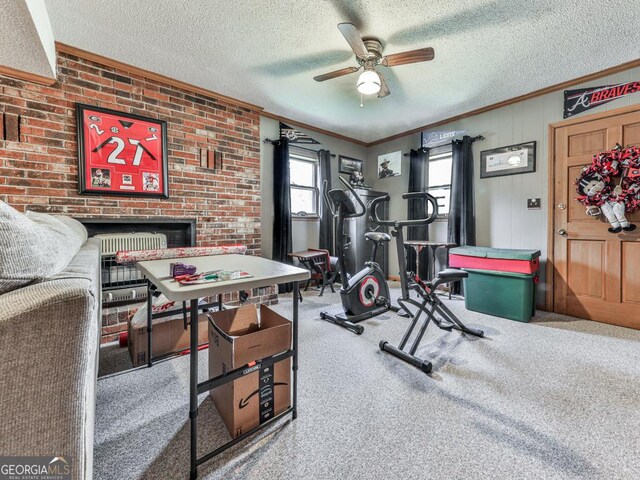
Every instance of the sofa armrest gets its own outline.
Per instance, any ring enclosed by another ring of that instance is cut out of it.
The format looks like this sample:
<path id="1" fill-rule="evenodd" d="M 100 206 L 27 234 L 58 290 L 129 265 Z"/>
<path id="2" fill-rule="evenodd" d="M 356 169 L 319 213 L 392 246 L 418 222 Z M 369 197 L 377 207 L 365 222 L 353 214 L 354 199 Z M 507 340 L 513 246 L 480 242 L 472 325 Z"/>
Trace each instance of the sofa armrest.
<path id="1" fill-rule="evenodd" d="M 56 455 L 71 457 L 72 478 L 91 478 L 94 418 L 95 414 L 95 388 L 99 342 L 100 303 L 99 280 L 99 247 L 87 242 L 65 271 L 53 278 L 5 294 L 0 297 L 0 419 L 0 451 L 4 455 Z"/>

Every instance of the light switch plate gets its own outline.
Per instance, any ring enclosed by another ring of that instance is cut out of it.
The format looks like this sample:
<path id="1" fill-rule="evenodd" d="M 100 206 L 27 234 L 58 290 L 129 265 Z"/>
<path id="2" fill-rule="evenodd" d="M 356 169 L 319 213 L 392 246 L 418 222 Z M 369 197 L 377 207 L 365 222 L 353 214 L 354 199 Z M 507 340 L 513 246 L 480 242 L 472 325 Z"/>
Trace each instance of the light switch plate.
<path id="1" fill-rule="evenodd" d="M 530 209 L 541 209 L 541 198 L 531 198 L 527 199 L 527 208 Z"/>

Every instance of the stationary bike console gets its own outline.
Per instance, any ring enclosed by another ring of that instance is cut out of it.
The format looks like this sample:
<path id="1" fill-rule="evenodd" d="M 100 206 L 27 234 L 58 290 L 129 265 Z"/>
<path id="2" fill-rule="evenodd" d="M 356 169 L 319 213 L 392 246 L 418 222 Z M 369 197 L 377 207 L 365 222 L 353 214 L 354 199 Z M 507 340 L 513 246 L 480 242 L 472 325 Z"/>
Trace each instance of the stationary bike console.
<path id="1" fill-rule="evenodd" d="M 344 217 L 349 218 L 356 217 L 364 215 L 365 211 L 358 213 L 356 207 L 344 190 L 335 189 L 328 192 L 327 194 L 331 202 L 339 208 L 342 208 L 344 212 Z"/>

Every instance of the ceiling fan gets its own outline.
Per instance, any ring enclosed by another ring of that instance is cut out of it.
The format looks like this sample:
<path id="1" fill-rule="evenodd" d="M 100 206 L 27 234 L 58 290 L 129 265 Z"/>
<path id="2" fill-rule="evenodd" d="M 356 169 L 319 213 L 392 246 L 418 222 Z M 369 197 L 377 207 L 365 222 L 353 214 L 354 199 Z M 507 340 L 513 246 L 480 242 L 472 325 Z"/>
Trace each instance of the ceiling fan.
<path id="1" fill-rule="evenodd" d="M 360 67 L 348 67 L 314 77 L 314 80 L 320 82 L 352 73 L 364 69 L 357 80 L 357 88 L 359 92 L 366 95 L 377 94 L 379 99 L 389 95 L 390 91 L 382 75 L 375 69 L 379 65 L 390 67 L 432 60 L 434 56 L 434 50 L 430 47 L 384 56 L 382 43 L 378 39 L 370 37 L 362 38 L 354 25 L 350 23 L 339 23 L 338 28 L 351 47 L 355 54 Z"/>

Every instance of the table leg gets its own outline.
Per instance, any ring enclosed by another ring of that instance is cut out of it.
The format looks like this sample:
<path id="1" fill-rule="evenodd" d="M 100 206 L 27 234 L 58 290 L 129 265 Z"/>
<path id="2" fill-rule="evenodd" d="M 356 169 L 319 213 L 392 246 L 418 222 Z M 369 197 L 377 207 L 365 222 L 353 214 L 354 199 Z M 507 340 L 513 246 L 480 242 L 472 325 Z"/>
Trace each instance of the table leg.
<path id="1" fill-rule="evenodd" d="M 293 333 L 293 388 L 292 411 L 292 418 L 294 421 L 297 417 L 297 382 L 298 360 L 298 302 L 299 286 L 298 282 L 293 282 L 293 320 L 292 325 Z"/>
<path id="2" fill-rule="evenodd" d="M 416 253 L 416 276 L 422 280 L 421 276 L 420 275 L 420 254 L 423 248 L 422 246 L 419 245 L 413 246 L 413 247 Z M 427 279 L 430 280 L 430 279 L 431 278 Z"/>
<path id="3" fill-rule="evenodd" d="M 429 262 L 428 269 L 429 279 L 432 280 L 435 276 L 435 268 L 436 256 L 436 252 L 439 246 L 435 245 L 436 246 L 430 246 L 429 250 L 430 252 Z"/>
<path id="4" fill-rule="evenodd" d="M 152 316 L 153 296 L 152 285 L 151 281 L 147 280 L 147 345 L 147 349 L 148 367 L 152 367 Z"/>
<path id="5" fill-rule="evenodd" d="M 445 268 L 449 269 L 449 251 L 451 247 L 448 245 L 444 245 L 445 250 L 446 260 Z M 452 291 L 454 286 L 456 282 L 450 282 L 448 286 L 449 288 L 448 297 L 450 301 L 452 297 Z"/>
<path id="6" fill-rule="evenodd" d="M 407 246 L 416 252 L 416 256 L 417 254 L 416 248 L 412 245 L 404 245 L 404 251 L 405 265 L 407 265 L 407 271 L 405 272 L 401 272 L 402 275 L 403 273 L 406 277 L 407 276 L 409 272 L 408 268 L 409 258 Z M 419 272 L 413 272 L 416 274 Z M 416 266 L 416 271 L 417 269 L 417 264 Z M 417 262 L 417 257 L 416 260 Z"/>
<path id="7" fill-rule="evenodd" d="M 183 318 L 183 322 L 184 330 L 186 331 L 188 328 L 188 313 L 186 300 L 182 302 Z"/>
<path id="8" fill-rule="evenodd" d="M 190 410 L 189 414 L 190 422 L 190 479 L 197 479 L 197 429 L 198 401 L 197 384 L 198 386 L 198 300 L 197 298 L 190 301 Z"/>

